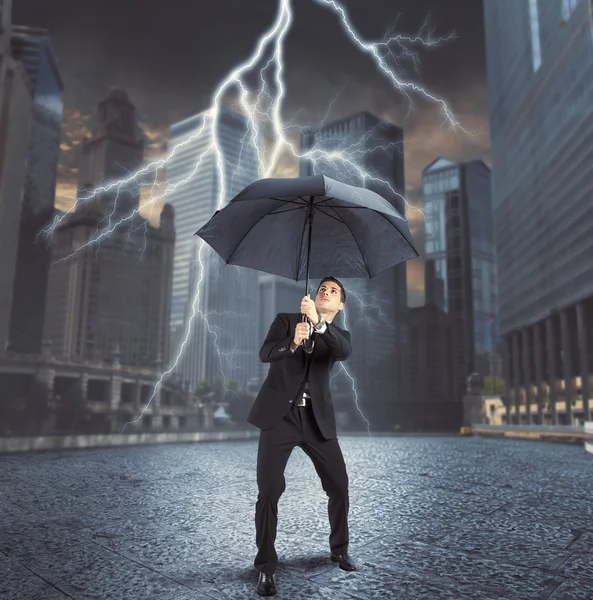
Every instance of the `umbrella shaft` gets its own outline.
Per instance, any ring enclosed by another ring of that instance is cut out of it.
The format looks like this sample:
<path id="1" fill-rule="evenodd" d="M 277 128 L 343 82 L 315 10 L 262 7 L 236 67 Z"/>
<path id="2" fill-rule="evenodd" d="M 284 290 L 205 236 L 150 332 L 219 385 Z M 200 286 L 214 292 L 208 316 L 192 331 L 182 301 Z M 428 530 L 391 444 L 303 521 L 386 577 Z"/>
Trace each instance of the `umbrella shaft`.
<path id="1" fill-rule="evenodd" d="M 307 251 L 306 274 L 306 284 L 305 295 L 309 294 L 308 293 L 309 280 L 310 264 L 311 247 L 312 239 L 312 231 L 313 217 L 314 211 L 313 204 L 314 198 L 310 196 L 310 205 L 308 215 L 308 238 Z"/>
<path id="2" fill-rule="evenodd" d="M 306 279 L 305 295 L 308 295 L 309 277 L 310 257 L 311 251 L 312 233 L 312 229 L 314 209 L 313 207 L 314 197 L 310 197 L 310 203 L 308 215 L 308 241 L 307 246 Z M 312 339 L 309 343 L 303 343 L 303 347 L 307 353 L 312 352 L 313 346 Z M 302 321 L 306 322 L 307 319 L 305 315 L 302 315 Z"/>

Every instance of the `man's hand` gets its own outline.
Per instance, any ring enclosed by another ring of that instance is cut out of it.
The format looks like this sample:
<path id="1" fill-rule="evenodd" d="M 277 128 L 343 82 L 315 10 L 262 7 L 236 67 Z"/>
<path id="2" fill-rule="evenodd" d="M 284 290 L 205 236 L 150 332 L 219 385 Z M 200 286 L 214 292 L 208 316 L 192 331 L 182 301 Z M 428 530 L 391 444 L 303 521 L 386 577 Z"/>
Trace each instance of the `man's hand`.
<path id="1" fill-rule="evenodd" d="M 314 301 L 307 295 L 302 299 L 301 306 L 301 313 L 305 315 L 313 325 L 317 325 L 319 322 L 319 318 Z"/>
<path id="2" fill-rule="evenodd" d="M 299 322 L 296 326 L 293 341 L 296 347 L 300 346 L 303 341 L 304 340 L 309 338 L 310 328 L 309 324 L 305 322 Z"/>

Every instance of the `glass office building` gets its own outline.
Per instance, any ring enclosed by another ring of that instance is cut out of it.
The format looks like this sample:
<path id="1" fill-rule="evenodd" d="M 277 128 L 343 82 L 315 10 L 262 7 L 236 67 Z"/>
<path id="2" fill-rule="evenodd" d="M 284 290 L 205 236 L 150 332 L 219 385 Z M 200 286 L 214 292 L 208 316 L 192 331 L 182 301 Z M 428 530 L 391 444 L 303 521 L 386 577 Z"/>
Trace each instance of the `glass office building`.
<path id="1" fill-rule="evenodd" d="M 54 213 L 55 194 L 61 134 L 63 107 L 62 97 L 63 85 L 55 52 L 47 30 L 13 25 L 11 37 L 12 56 L 24 65 L 31 85 L 32 93 L 31 129 L 28 150 L 26 178 L 24 186 L 10 324 L 9 349 L 14 352 L 25 353 L 41 353 L 47 287 L 50 264 L 50 247 L 39 233 L 50 223 Z"/>
<path id="2" fill-rule="evenodd" d="M 505 358 L 506 396 L 516 408 L 506 415 L 514 421 L 573 422 L 573 417 L 589 418 L 590 374 L 592 370 L 593 308 L 593 127 L 593 28 L 591 0 L 486 0 L 484 4 L 492 163 L 492 194 L 499 280 L 500 327 Z"/>
<path id="3" fill-rule="evenodd" d="M 363 401 L 373 427 L 393 429 L 396 417 L 395 402 L 408 400 L 408 384 L 407 351 L 408 327 L 406 315 L 407 305 L 407 279 L 405 262 L 386 271 L 371 280 L 354 279 L 343 282 L 350 293 L 344 313 L 344 325 L 352 332 L 353 350 L 347 365 L 357 383 L 356 389 L 365 397 Z M 301 154 L 309 154 L 300 160 L 300 176 L 322 174 L 346 183 L 371 189 L 387 199 L 401 214 L 405 215 L 404 189 L 403 130 L 365 111 L 306 130 L 301 135 Z M 324 152 L 336 152 L 332 157 L 324 158 Z M 339 154 L 350 157 L 350 161 L 340 160 Z M 361 170 L 371 177 L 364 179 L 361 175 Z"/>
<path id="4" fill-rule="evenodd" d="M 167 166 L 168 191 L 167 200 L 175 209 L 176 235 L 171 311 L 172 359 L 177 356 L 181 344 L 187 336 L 188 324 L 195 307 L 197 314 L 182 357 L 175 371 L 176 375 L 192 389 L 200 379 L 214 382 L 217 378 L 247 383 L 258 375 L 258 353 L 261 342 L 258 327 L 258 275 L 256 271 L 234 266 L 228 266 L 205 244 L 200 264 L 199 246 L 203 243 L 194 234 L 220 208 L 245 187 L 258 179 L 258 154 L 252 142 L 246 117 L 228 110 L 221 110 L 215 123 L 224 167 L 224 182 L 219 181 L 216 152 L 207 151 L 212 142 L 212 123 L 209 119 L 204 126 L 205 112 L 170 126 L 169 150 L 173 155 Z M 199 302 L 193 303 L 201 276 Z M 219 204 L 221 193 L 223 202 Z"/>
<path id="5" fill-rule="evenodd" d="M 439 158 L 423 169 L 422 186 L 425 220 L 424 224 L 425 258 L 434 262 L 435 276 L 442 281 L 442 304 L 440 308 L 452 316 L 456 341 L 457 370 L 459 374 L 458 391 L 462 396 L 465 392 L 465 381 L 470 374 L 476 371 L 485 376 L 494 371 L 496 363 L 497 313 L 497 289 L 495 252 L 492 229 L 492 212 L 490 186 L 490 169 L 481 161 L 461 163 Z"/>

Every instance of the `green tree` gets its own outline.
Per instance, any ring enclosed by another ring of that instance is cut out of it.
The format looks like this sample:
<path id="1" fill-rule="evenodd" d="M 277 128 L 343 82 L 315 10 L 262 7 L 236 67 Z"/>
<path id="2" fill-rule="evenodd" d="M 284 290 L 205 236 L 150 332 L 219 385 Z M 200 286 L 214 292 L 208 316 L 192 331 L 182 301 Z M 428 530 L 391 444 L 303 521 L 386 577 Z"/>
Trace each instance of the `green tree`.
<path id="1" fill-rule="evenodd" d="M 197 382 L 197 383 L 194 389 L 194 396 L 198 397 L 201 401 L 212 393 L 212 388 L 210 384 L 209 384 L 207 380 L 201 380 Z"/>
<path id="2" fill-rule="evenodd" d="M 496 376 L 489 376 L 484 377 L 484 389 L 483 391 L 484 395 L 497 395 L 504 396 L 505 392 L 505 384 L 504 379 Z"/>
<path id="3" fill-rule="evenodd" d="M 231 391 L 234 392 L 238 392 L 240 385 L 239 387 L 239 382 L 233 379 L 229 379 L 226 384 L 226 388 Z"/>
<path id="4" fill-rule="evenodd" d="M 245 423 L 253 402 L 253 398 L 247 394 L 237 393 L 239 394 L 230 393 L 227 395 L 228 399 L 228 407 L 227 411 L 231 418 L 236 423 Z"/>
<path id="5" fill-rule="evenodd" d="M 221 378 L 217 377 L 212 384 L 213 400 L 216 404 L 222 401 L 223 397 L 225 397 L 225 386 Z"/>

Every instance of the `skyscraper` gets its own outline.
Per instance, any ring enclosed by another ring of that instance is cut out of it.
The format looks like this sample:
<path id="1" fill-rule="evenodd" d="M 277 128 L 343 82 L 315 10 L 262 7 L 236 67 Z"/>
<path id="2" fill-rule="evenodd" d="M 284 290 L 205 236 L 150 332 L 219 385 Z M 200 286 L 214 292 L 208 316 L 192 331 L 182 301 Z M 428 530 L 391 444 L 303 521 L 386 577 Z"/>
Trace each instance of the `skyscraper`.
<path id="1" fill-rule="evenodd" d="M 408 399 L 408 386 L 407 351 L 408 329 L 405 316 L 407 308 L 407 288 L 406 265 L 402 264 L 384 272 L 372 280 L 350 280 L 344 283 L 350 292 L 345 310 L 345 325 L 352 332 L 353 351 L 347 365 L 354 375 L 358 390 L 363 392 L 362 406 L 366 408 L 373 427 L 393 429 L 397 411 L 395 403 Z M 355 165 L 335 159 L 325 160 L 320 155 L 315 162 L 301 159 L 300 176 L 323 174 L 346 183 L 371 189 L 387 199 L 401 214 L 405 215 L 405 203 L 401 195 L 405 190 L 402 142 L 403 133 L 400 128 L 367 112 L 360 113 L 306 130 L 301 135 L 301 153 L 313 150 L 326 151 L 346 150 L 355 159 Z M 359 169 L 368 173 L 373 177 L 363 181 Z"/>
<path id="2" fill-rule="evenodd" d="M 507 398 L 514 398 L 516 421 L 521 411 L 524 421 L 559 420 L 571 422 L 573 412 L 582 418 L 588 418 L 591 389 L 593 322 L 593 173 L 591 166 L 593 155 L 593 83 L 592 8 L 590 0 L 552 1 L 484 2 L 492 162 L 492 180 L 494 223 L 499 275 L 500 325 L 506 359 L 504 365 Z M 538 411 L 525 410 L 537 401 Z M 562 415 L 556 414 L 556 400 L 566 400 L 557 407 Z"/>
<path id="3" fill-rule="evenodd" d="M 10 321 L 13 299 L 13 287 L 16 265 L 21 208 L 27 164 L 31 118 L 32 89 L 27 73 L 22 63 L 13 58 L 10 46 L 12 5 L 11 0 L 5 0 L 0 5 L 0 355 L 4 354 L 8 345 Z"/>
<path id="4" fill-rule="evenodd" d="M 98 105 L 96 129 L 93 135 L 84 139 L 79 174 L 79 201 L 76 210 L 66 215 L 55 230 L 52 240 L 52 256 L 47 297 L 44 336 L 50 342 L 52 354 L 77 359 L 96 359 L 109 360 L 115 350 L 122 364 L 158 368 L 169 351 L 169 329 L 171 282 L 175 234 L 173 208 L 165 204 L 157 229 L 133 210 L 139 205 L 139 184 L 92 195 L 90 191 L 139 168 L 143 159 L 143 139 L 136 123 L 135 108 L 124 90 L 115 89 Z M 97 242 L 91 241 L 103 232 L 108 232 Z M 122 225 L 113 227 L 122 218 Z"/>
<path id="5" fill-rule="evenodd" d="M 11 43 L 14 58 L 21 61 L 25 67 L 31 84 L 33 98 L 31 132 L 28 151 L 27 169 L 19 231 L 19 241 L 13 293 L 9 342 L 9 350 L 26 353 L 41 353 L 43 324 L 50 258 L 49 244 L 40 233 L 49 223 L 54 214 L 55 191 L 60 144 L 63 105 L 61 96 L 63 88 L 56 57 L 47 30 L 13 25 Z"/>
<path id="6" fill-rule="evenodd" d="M 199 248 L 202 243 L 194 234 L 218 209 L 222 185 L 224 205 L 246 186 L 258 179 L 258 158 L 256 149 L 251 140 L 247 119 L 238 113 L 222 109 L 215 124 L 220 147 L 225 180 L 220 181 L 217 165 L 218 156 L 214 151 L 204 154 L 211 144 L 213 124 L 210 120 L 204 121 L 207 113 L 201 113 L 170 126 L 169 150 L 175 152 L 168 164 L 167 172 L 169 192 L 167 198 L 175 209 L 177 224 L 171 319 L 172 347 L 173 359 L 177 356 L 181 344 L 186 338 L 199 281 L 202 277 L 199 302 L 195 304 L 197 314 L 175 374 L 192 388 L 201 380 L 232 379 L 244 384 L 258 375 L 258 352 L 260 344 L 258 325 L 258 274 L 253 270 L 226 265 L 208 246 L 204 247 L 201 265 L 199 259 Z"/>
<path id="7" fill-rule="evenodd" d="M 457 388 L 458 400 L 464 395 L 466 378 L 475 371 L 488 376 L 495 348 L 497 320 L 496 269 L 494 245 L 492 234 L 492 216 L 489 168 L 481 161 L 461 163 L 438 158 L 423 170 L 422 181 L 425 222 L 425 258 L 434 262 L 435 274 L 443 283 L 442 304 L 440 308 L 451 316 L 456 343 L 458 384 Z"/>

